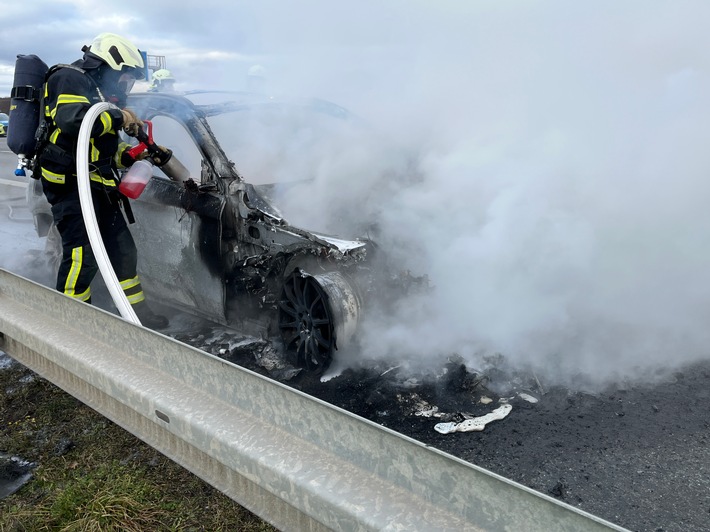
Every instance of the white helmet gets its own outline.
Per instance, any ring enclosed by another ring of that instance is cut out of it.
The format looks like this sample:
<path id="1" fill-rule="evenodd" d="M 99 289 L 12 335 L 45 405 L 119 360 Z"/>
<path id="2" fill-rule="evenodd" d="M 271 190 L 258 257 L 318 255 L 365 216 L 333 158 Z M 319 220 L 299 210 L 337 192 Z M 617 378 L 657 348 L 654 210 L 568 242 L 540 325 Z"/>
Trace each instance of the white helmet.
<path id="1" fill-rule="evenodd" d="M 88 49 L 89 53 L 99 58 L 108 65 L 112 69 L 118 71 L 123 71 L 126 67 L 136 69 L 139 77 L 142 77 L 142 71 L 144 67 L 144 63 L 142 55 L 138 48 L 126 39 L 118 35 L 111 33 L 102 33 L 95 37 Z"/>
<path id="2" fill-rule="evenodd" d="M 154 92 L 173 92 L 173 84 L 176 80 L 170 71 L 166 69 L 159 69 L 152 74 L 152 82 L 149 88 L 149 91 Z"/>
<path id="3" fill-rule="evenodd" d="M 175 81 L 174 77 L 169 70 L 165 69 L 159 69 L 153 73 L 153 79 L 157 81 L 166 81 L 170 80 Z"/>

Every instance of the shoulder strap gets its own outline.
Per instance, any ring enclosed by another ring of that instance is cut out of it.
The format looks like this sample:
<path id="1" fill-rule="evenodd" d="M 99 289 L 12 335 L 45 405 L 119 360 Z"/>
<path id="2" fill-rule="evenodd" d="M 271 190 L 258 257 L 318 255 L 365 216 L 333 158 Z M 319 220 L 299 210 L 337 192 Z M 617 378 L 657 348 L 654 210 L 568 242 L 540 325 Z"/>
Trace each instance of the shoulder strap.
<path id="1" fill-rule="evenodd" d="M 52 75 L 59 70 L 63 68 L 68 68 L 79 72 L 83 74 L 87 74 L 85 70 L 73 65 L 69 64 L 55 64 L 48 70 L 45 76 L 45 82 Z"/>
<path id="2" fill-rule="evenodd" d="M 68 68 L 76 71 L 86 75 L 87 74 L 85 70 L 81 68 L 71 64 L 56 64 L 51 67 L 48 71 L 45 77 L 45 84 L 49 77 L 58 71 L 63 68 Z M 90 76 L 86 76 L 91 82 L 96 90 L 98 95 L 102 102 L 107 102 L 103 94 L 95 80 Z"/>

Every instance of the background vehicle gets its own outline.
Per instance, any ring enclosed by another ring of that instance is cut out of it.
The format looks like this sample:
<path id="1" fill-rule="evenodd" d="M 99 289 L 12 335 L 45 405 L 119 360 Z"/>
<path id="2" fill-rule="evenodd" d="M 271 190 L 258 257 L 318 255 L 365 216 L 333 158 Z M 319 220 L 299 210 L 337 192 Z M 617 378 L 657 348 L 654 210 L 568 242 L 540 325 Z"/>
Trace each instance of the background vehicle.
<path id="1" fill-rule="evenodd" d="M 316 131 L 323 128 L 327 137 L 335 120 L 341 122 L 349 116 L 341 107 L 318 101 L 283 102 L 267 98 L 255 102 L 252 96 L 230 95 L 233 99 L 214 104 L 193 102 L 210 98 L 202 93 L 188 97 L 162 93 L 132 93 L 128 104 L 142 119 L 151 121 L 155 141 L 172 149 L 175 157 L 188 169 L 190 178 L 178 183 L 166 177 L 158 168 L 140 197 L 131 203 L 137 221 L 131 227 L 139 253 L 139 274 L 151 299 L 204 318 L 262 335 L 280 335 L 294 364 L 321 371 L 328 365 L 335 350 L 344 348 L 353 338 L 370 294 L 380 291 L 383 282 L 391 287 L 393 277 L 374 268 L 374 244 L 367 239 L 346 240 L 290 225 L 270 199 L 299 181 L 269 182 L 267 173 L 256 175 L 257 185 L 242 177 L 216 137 L 213 124 L 233 154 L 251 153 L 243 147 L 256 137 L 254 120 L 265 127 L 269 122 L 289 120 L 287 145 L 293 145 L 304 127 L 309 131 L 305 142 L 298 142 L 299 150 L 316 141 Z M 47 205 L 37 185 L 31 191 L 33 211 L 40 236 L 47 225 Z M 285 154 L 266 153 L 262 163 L 251 164 L 251 168 L 265 168 L 271 158 L 289 159 Z M 49 227 L 48 250 L 56 256 L 58 240 Z"/>
<path id="2" fill-rule="evenodd" d="M 9 116 L 5 113 L 0 113 L 0 136 L 7 136 L 7 133 L 9 125 Z"/>

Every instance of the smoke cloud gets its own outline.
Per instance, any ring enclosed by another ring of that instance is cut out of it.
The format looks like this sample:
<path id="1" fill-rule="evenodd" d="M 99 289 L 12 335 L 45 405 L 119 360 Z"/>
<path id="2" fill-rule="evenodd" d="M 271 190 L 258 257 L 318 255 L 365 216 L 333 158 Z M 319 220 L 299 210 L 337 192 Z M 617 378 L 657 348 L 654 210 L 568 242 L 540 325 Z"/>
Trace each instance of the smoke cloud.
<path id="1" fill-rule="evenodd" d="M 710 253 L 706 244 L 710 228 L 707 138 L 710 88 L 700 13 L 710 8 L 696 2 L 647 6 L 637 2 L 580 7 L 560 2 L 518 2 L 514 8 L 488 3 L 445 3 L 434 6 L 414 3 L 391 11 L 374 15 L 368 47 L 347 30 L 339 46 L 319 51 L 316 63 L 339 66 L 310 71 L 313 92 L 348 106 L 375 129 L 349 133 L 331 158 L 320 153 L 311 189 L 302 195 L 292 191 L 279 201 L 295 224 L 343 232 L 367 222 L 377 227 L 380 244 L 415 274 L 428 274 L 433 290 L 402 302 L 395 314 L 368 316 L 362 343 L 365 355 L 435 364 L 443 354 L 458 353 L 475 366 L 484 354 L 501 353 L 515 364 L 530 364 L 550 378 L 567 379 L 581 372 L 593 380 L 648 378 L 660 367 L 709 358 L 710 289 L 707 282 Z M 343 27 L 326 32 L 332 37 Z"/>

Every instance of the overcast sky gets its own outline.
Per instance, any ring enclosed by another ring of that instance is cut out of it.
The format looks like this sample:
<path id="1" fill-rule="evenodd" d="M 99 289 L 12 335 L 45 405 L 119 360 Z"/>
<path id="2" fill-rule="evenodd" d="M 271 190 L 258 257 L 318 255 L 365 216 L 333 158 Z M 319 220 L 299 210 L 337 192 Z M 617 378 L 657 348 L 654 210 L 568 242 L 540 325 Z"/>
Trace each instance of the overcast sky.
<path id="1" fill-rule="evenodd" d="M 272 0 L 248 1 L 204 0 L 177 5 L 169 0 L 154 0 L 138 5 L 100 0 L 34 0 L 30 2 L 4 2 L 0 14 L 0 95 L 9 94 L 15 55 L 35 53 L 51 64 L 71 61 L 81 56 L 80 48 L 101 31 L 112 31 L 126 36 L 151 55 L 163 55 L 185 89 L 217 84 L 242 85 L 248 68 L 257 63 L 264 65 L 275 81 L 325 90 L 335 85 L 353 84 L 360 91 L 398 79 L 401 92 L 419 92 L 421 77 L 446 75 L 439 81 L 486 82 L 486 77 L 507 75 L 509 81 L 519 81 L 527 73 L 514 71 L 555 65 L 543 52 L 585 61 L 605 60 L 609 71 L 626 68 L 649 75 L 670 75 L 682 69 L 707 65 L 705 31 L 709 7 L 703 0 L 682 0 L 573 2 L 536 0 L 493 1 L 489 0 L 348 0 L 344 1 L 306 0 L 287 2 Z M 591 63 L 590 72 L 602 66 Z"/>
<path id="2" fill-rule="evenodd" d="M 326 219 L 329 205 L 358 205 L 361 215 L 376 217 L 388 247 L 402 254 L 413 272 L 428 272 L 437 290 L 432 294 L 371 327 L 370 351 L 424 358 L 434 351 L 461 353 L 473 361 L 480 352 L 502 352 L 515 359 L 542 361 L 569 374 L 585 369 L 606 376 L 647 374 L 655 364 L 708 358 L 710 311 L 710 148 L 710 2 L 703 0 L 512 1 L 488 0 L 226 1 L 202 0 L 191 7 L 165 0 L 136 3 L 55 0 L 5 3 L 0 11 L 0 95 L 9 93 L 15 55 L 35 53 L 50 64 L 78 59 L 81 47 L 103 30 L 124 34 L 151 55 L 164 55 L 181 88 L 243 88 L 249 66 L 264 65 L 271 91 L 330 99 L 365 117 L 413 157 L 398 172 L 417 176 L 413 183 L 387 191 L 387 202 L 370 194 L 374 187 L 392 186 L 386 177 L 399 162 L 378 147 L 344 150 L 339 160 L 323 164 L 330 184 L 344 185 L 309 213 Z"/>
<path id="3" fill-rule="evenodd" d="M 0 21 L 6 29 L 0 37 L 0 95 L 9 92 L 15 56 L 19 53 L 40 55 L 48 64 L 68 62 L 80 56 L 80 48 L 101 31 L 111 31 L 126 36 L 149 55 L 165 55 L 169 67 L 183 84 L 182 88 L 201 88 L 207 85 L 242 85 L 249 66 L 260 63 L 277 80 L 287 80 L 292 83 L 309 83 L 310 78 L 338 80 L 340 84 L 356 78 L 360 88 L 368 86 L 373 72 L 394 68 L 403 60 L 412 60 L 421 42 L 441 39 L 441 24 L 456 24 L 458 31 L 467 31 L 465 21 L 459 19 L 459 13 L 470 19 L 478 9 L 464 7 L 468 2 L 440 2 L 436 8 L 426 7 L 429 2 L 399 0 L 380 2 L 370 0 L 341 2 L 314 1 L 282 2 L 273 0 L 232 2 L 209 0 L 191 3 L 193 7 L 164 0 L 155 0 L 139 6 L 107 1 L 57 0 L 49 1 L 37 0 L 26 6 L 7 2 L 0 11 Z M 458 47 L 467 45 L 455 37 L 451 44 Z"/>

